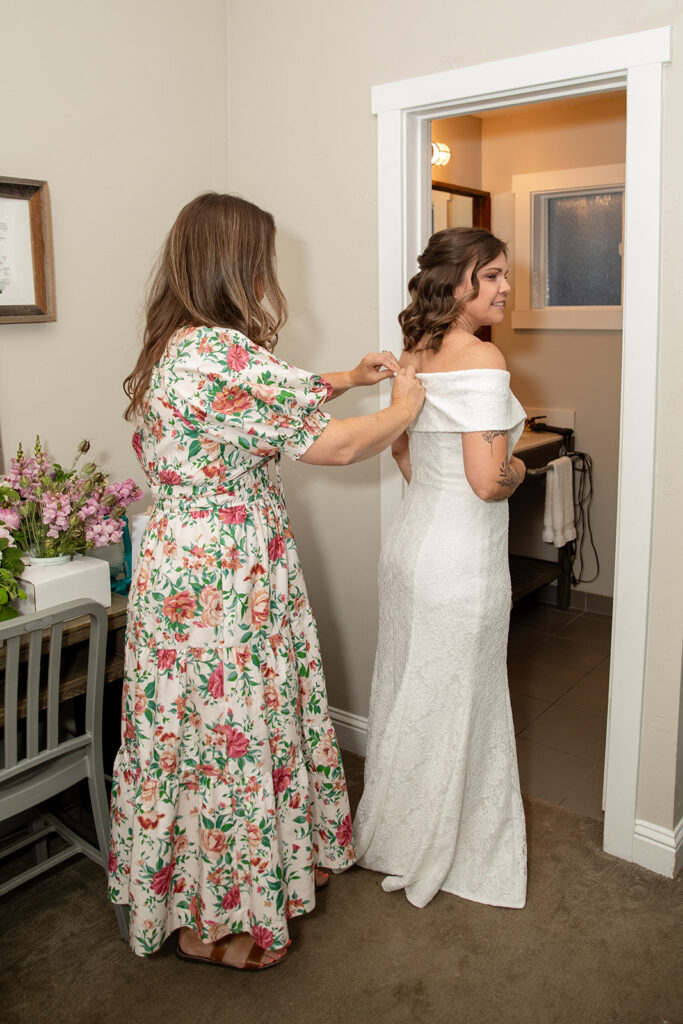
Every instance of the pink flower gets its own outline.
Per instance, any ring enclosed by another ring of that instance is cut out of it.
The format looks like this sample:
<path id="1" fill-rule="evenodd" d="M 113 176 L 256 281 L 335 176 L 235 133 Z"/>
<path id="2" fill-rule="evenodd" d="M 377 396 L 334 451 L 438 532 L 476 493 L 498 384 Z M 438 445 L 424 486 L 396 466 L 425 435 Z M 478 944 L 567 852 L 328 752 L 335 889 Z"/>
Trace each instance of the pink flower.
<path id="1" fill-rule="evenodd" d="M 273 942 L 274 936 L 272 931 L 265 927 L 257 925 L 257 926 L 252 927 L 251 932 L 252 938 L 255 943 L 262 948 L 269 949 Z"/>
<path id="2" fill-rule="evenodd" d="M 186 590 L 182 590 L 176 594 L 170 595 L 164 599 L 162 606 L 162 610 L 165 616 L 172 622 L 181 622 L 193 618 L 196 607 L 196 598 Z"/>
<path id="3" fill-rule="evenodd" d="M 342 846 L 346 846 L 351 842 L 352 834 L 352 821 L 351 816 L 347 814 L 342 821 L 336 830 L 336 837 L 338 841 Z"/>
<path id="4" fill-rule="evenodd" d="M 114 852 L 110 852 L 108 862 L 108 869 L 111 874 L 117 871 L 118 865 L 118 860 L 116 855 Z"/>
<path id="5" fill-rule="evenodd" d="M 148 778 L 142 783 L 140 795 L 142 808 L 149 811 L 156 805 L 159 785 L 158 780 Z"/>
<path id="6" fill-rule="evenodd" d="M 251 386 L 252 395 L 262 402 L 269 404 L 273 403 L 278 393 L 278 389 L 272 385 L 269 385 L 261 383 L 257 383 Z"/>
<path id="7" fill-rule="evenodd" d="M 208 586 L 202 589 L 200 596 L 200 601 L 202 608 L 202 612 L 200 621 L 203 626 L 211 627 L 220 626 L 222 619 L 222 597 L 215 586 Z"/>
<path id="8" fill-rule="evenodd" d="M 151 889 L 158 895 L 165 895 L 168 891 L 171 884 L 173 872 L 175 865 L 172 860 L 167 866 L 155 873 L 151 881 Z"/>
<path id="9" fill-rule="evenodd" d="M 182 483 L 182 479 L 179 473 L 173 470 L 163 469 L 158 472 L 159 480 L 162 484 L 169 485 L 178 485 Z"/>
<path id="10" fill-rule="evenodd" d="M 321 739 L 316 747 L 316 755 L 326 764 L 330 766 L 336 766 L 339 761 L 336 744 L 331 734 L 326 733 Z"/>
<path id="11" fill-rule="evenodd" d="M 262 586 L 256 586 L 250 591 L 248 602 L 252 625 L 258 628 L 268 621 L 270 614 L 270 604 L 268 591 Z"/>
<path id="12" fill-rule="evenodd" d="M 247 516 L 247 511 L 246 506 L 242 505 L 224 507 L 219 510 L 219 517 L 220 521 L 226 524 L 236 524 L 245 523 Z"/>
<path id="13" fill-rule="evenodd" d="M 177 756 L 173 747 L 169 745 L 166 745 L 159 756 L 159 766 L 163 772 L 164 771 L 170 774 L 176 770 L 177 764 Z"/>
<path id="14" fill-rule="evenodd" d="M 138 815 L 138 822 L 143 830 L 155 829 L 159 821 L 159 815 L 155 812 L 151 812 L 150 814 Z"/>
<path id="15" fill-rule="evenodd" d="M 17 545 L 10 530 L 2 524 L 0 522 L 0 540 L 8 540 L 8 547 L 17 547 Z"/>
<path id="16" fill-rule="evenodd" d="M 171 669 L 175 664 L 177 653 L 174 649 L 160 649 L 157 653 L 158 667 L 161 670 Z"/>
<path id="17" fill-rule="evenodd" d="M 220 829 L 205 829 L 200 831 L 200 843 L 204 851 L 208 854 L 214 856 L 220 855 L 225 849 L 227 845 L 227 837 Z"/>
<path id="18" fill-rule="evenodd" d="M 285 546 L 283 537 L 279 534 L 272 538 L 268 546 L 268 556 L 271 561 L 277 561 L 282 558 L 285 552 Z"/>
<path id="19" fill-rule="evenodd" d="M 278 793 L 284 792 L 289 786 L 291 782 L 291 769 L 284 767 L 274 768 L 272 773 L 274 790 Z"/>
<path id="20" fill-rule="evenodd" d="M 217 394 L 212 403 L 212 407 L 216 413 L 228 415 L 229 416 L 236 415 L 245 411 L 252 405 L 252 400 L 250 396 L 238 386 L 224 388 Z"/>
<path id="21" fill-rule="evenodd" d="M 12 530 L 18 529 L 20 524 L 20 517 L 18 513 L 15 509 L 4 508 L 0 508 L 0 524 L 3 524 Z"/>
<path id="22" fill-rule="evenodd" d="M 223 665 L 221 662 L 214 672 L 209 676 L 208 685 L 209 692 L 215 700 L 224 696 L 224 676 Z"/>
<path id="23" fill-rule="evenodd" d="M 140 463 L 144 465 L 144 458 L 142 444 L 142 438 L 140 432 L 134 432 L 132 439 L 132 446 Z"/>
<path id="24" fill-rule="evenodd" d="M 150 571 L 148 565 L 140 560 L 136 581 L 136 588 L 140 594 L 144 594 L 149 584 L 150 578 Z"/>
<path id="25" fill-rule="evenodd" d="M 222 900 L 221 903 L 223 909 L 233 909 L 240 906 L 241 900 L 239 886 L 236 885 L 227 891 Z"/>
<path id="26" fill-rule="evenodd" d="M 248 842 L 250 847 L 255 850 L 261 842 L 263 834 L 261 829 L 253 822 L 247 822 L 246 827 Z"/>
<path id="27" fill-rule="evenodd" d="M 268 708 L 275 710 L 279 708 L 280 704 L 280 698 L 276 687 L 271 683 L 266 686 L 264 692 L 265 703 Z"/>
<path id="28" fill-rule="evenodd" d="M 242 758 L 247 752 L 249 746 L 249 742 L 248 738 L 245 734 L 229 725 L 225 726 L 226 745 L 228 757 Z"/>
<path id="29" fill-rule="evenodd" d="M 236 344 L 232 344 L 227 353 L 226 360 L 231 369 L 238 371 L 245 369 L 249 364 L 249 357 L 244 348 Z"/>

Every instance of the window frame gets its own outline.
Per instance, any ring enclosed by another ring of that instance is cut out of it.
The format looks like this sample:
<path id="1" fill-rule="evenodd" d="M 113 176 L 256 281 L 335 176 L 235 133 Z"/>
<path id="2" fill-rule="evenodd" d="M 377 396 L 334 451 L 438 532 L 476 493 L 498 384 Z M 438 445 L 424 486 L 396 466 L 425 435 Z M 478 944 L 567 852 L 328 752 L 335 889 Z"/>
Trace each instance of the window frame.
<path id="1" fill-rule="evenodd" d="M 515 306 L 511 315 L 512 329 L 561 330 L 622 330 L 623 306 L 533 306 L 534 278 L 534 247 L 536 243 L 533 210 L 537 196 L 595 190 L 624 188 L 625 164 L 616 164 L 512 176 L 512 188 L 515 198 L 515 241 L 514 246 Z"/>

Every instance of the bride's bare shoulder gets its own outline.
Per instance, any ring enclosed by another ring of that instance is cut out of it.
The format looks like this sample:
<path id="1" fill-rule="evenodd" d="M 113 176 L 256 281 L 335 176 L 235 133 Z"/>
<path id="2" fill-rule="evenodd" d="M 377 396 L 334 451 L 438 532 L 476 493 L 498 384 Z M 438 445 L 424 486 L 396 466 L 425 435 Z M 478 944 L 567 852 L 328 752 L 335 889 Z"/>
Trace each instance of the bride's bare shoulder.
<path id="1" fill-rule="evenodd" d="M 473 337 L 472 343 L 463 354 L 463 369 L 488 369 L 507 370 L 504 354 L 491 342 L 486 342 Z"/>

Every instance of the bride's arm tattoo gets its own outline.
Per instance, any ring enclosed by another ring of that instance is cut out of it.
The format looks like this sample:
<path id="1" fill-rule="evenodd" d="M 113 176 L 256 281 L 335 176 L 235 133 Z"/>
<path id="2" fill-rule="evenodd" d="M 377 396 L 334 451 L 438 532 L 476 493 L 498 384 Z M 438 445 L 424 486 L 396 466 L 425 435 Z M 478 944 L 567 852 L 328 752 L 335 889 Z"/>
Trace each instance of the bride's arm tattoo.
<path id="1" fill-rule="evenodd" d="M 506 458 L 501 464 L 499 471 L 499 485 L 504 489 L 512 491 L 517 487 L 519 480 L 518 476 L 510 465 Z"/>
<path id="2" fill-rule="evenodd" d="M 493 441 L 496 437 L 503 436 L 507 436 L 507 430 L 490 430 L 482 433 L 482 437 L 485 442 L 489 444 L 491 451 L 492 456 L 493 454 Z"/>

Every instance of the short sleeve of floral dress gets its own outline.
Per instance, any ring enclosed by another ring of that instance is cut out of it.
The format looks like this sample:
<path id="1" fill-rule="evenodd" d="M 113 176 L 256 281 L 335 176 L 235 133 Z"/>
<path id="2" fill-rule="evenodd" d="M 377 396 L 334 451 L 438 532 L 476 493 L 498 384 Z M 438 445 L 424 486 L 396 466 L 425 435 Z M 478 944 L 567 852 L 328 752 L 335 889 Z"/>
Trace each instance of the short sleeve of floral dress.
<path id="1" fill-rule="evenodd" d="M 128 610 L 121 746 L 113 770 L 110 900 L 131 906 L 131 946 L 139 956 L 155 952 L 174 929 L 190 925 L 205 942 L 247 930 L 262 947 L 278 949 L 288 942 L 287 919 L 309 912 L 315 903 L 313 866 L 342 869 L 353 863 L 351 819 L 339 750 L 329 716 L 316 628 L 278 478 L 268 467 L 282 454 L 298 459 L 324 430 L 329 418 L 320 408 L 330 391 L 325 379 L 290 366 L 235 331 L 204 327 L 178 331 L 154 372 L 134 444 L 155 500 L 133 575 Z"/>

